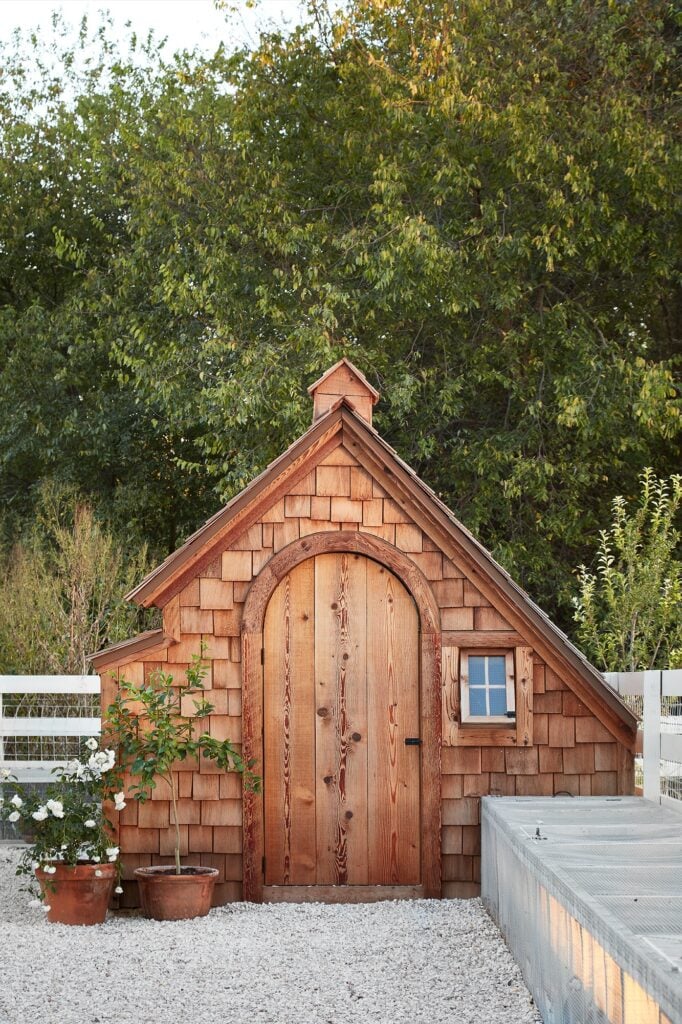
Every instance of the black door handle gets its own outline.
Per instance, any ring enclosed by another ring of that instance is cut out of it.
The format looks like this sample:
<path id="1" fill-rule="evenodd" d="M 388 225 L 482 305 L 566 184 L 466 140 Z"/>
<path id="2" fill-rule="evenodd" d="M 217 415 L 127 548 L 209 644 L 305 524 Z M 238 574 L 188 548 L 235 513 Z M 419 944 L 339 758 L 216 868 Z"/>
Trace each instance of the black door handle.
<path id="1" fill-rule="evenodd" d="M 405 745 L 416 745 L 418 746 L 422 744 L 421 738 L 415 737 L 406 737 L 405 740 Z"/>

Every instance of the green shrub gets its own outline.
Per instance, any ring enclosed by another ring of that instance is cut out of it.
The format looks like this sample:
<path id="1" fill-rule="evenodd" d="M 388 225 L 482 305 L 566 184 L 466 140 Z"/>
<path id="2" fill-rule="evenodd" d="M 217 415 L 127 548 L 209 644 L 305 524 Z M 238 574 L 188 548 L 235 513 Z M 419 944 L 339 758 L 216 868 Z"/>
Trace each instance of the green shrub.
<path id="1" fill-rule="evenodd" d="M 89 670 L 87 656 L 105 645 L 126 638 L 150 621 L 150 616 L 124 601 L 123 596 L 145 573 L 147 566 L 146 548 L 129 550 L 99 523 L 91 507 L 69 488 L 50 485 L 43 489 L 38 514 L 27 535 L 2 556 L 0 563 L 0 674 L 86 674 Z"/>
<path id="2" fill-rule="evenodd" d="M 682 476 L 674 475 L 667 479 L 659 479 L 648 468 L 641 476 L 642 489 L 638 504 L 631 508 L 621 495 L 613 500 L 613 520 L 609 529 L 601 532 L 594 572 L 582 565 L 578 571 L 579 589 L 575 612 L 578 639 L 586 655 L 603 671 L 634 671 L 655 668 L 674 668 L 682 665 L 682 563 L 679 552 L 680 533 L 674 524 L 682 503 Z"/>

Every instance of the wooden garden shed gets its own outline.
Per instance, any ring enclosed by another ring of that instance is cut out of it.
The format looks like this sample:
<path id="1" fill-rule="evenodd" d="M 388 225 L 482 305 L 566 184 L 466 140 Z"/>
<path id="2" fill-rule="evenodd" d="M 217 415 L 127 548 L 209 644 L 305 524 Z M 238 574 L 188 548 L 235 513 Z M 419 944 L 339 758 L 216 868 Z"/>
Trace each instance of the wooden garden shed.
<path id="1" fill-rule="evenodd" d="M 97 653 L 92 662 L 101 676 L 104 707 L 114 698 L 119 677 L 141 682 L 159 665 L 181 677 L 192 656 L 207 644 L 210 734 L 240 743 L 263 779 L 263 795 L 242 794 L 240 777 L 218 771 L 211 761 L 178 766 L 183 856 L 220 869 L 215 899 L 352 901 L 409 896 L 470 896 L 479 893 L 481 795 L 632 794 L 636 720 L 599 674 L 371 426 L 377 392 L 354 365 L 343 358 L 310 387 L 314 407 L 312 427 L 129 594 L 131 601 L 163 609 L 163 627 Z M 168 794 L 159 788 L 145 805 L 131 801 L 120 816 L 119 841 L 127 880 L 136 866 L 172 862 Z M 124 898 L 128 906 L 136 902 L 135 882 L 127 881 Z"/>

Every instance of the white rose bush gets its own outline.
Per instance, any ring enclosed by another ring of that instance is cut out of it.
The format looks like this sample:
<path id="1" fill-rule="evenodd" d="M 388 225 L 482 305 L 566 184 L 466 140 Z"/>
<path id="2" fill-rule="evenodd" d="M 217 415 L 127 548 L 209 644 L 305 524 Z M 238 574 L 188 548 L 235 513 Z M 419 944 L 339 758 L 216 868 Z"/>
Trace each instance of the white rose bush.
<path id="1" fill-rule="evenodd" d="M 113 863 L 119 866 L 119 848 L 113 844 L 113 826 L 106 816 L 108 805 L 118 812 L 125 807 L 125 795 L 121 788 L 121 777 L 116 765 L 116 756 L 113 749 L 100 749 L 99 741 L 94 737 L 84 741 L 82 757 L 69 760 L 65 767 L 55 770 L 55 778 L 42 793 L 16 782 L 6 770 L 0 773 L 0 818 L 15 824 L 30 844 L 19 864 L 16 874 L 33 876 L 36 868 L 41 868 L 49 875 L 55 873 L 54 862 L 71 867 L 85 863 Z M 31 884 L 30 892 L 37 892 Z"/>

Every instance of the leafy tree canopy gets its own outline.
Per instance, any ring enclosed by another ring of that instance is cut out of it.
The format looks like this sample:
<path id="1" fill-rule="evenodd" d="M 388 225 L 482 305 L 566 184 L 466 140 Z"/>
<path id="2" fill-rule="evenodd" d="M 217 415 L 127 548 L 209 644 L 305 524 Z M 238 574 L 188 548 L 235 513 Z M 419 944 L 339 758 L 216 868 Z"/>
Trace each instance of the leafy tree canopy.
<path id="1" fill-rule="evenodd" d="M 102 30 L 97 59 L 82 67 L 73 48 L 59 75 L 45 64 L 44 47 L 4 62 L 0 290 L 0 396 L 11 413 L 0 425 L 0 489 L 22 516 L 27 487 L 50 471 L 88 488 L 116 519 L 164 550 L 238 489 L 310 423 L 306 385 L 342 353 L 351 356 L 383 393 L 377 427 L 549 611 L 567 610 L 571 567 L 584 559 L 615 494 L 633 495 L 643 465 L 664 476 L 679 463 L 680 414 L 675 381 L 681 317 L 676 241 L 679 234 L 675 27 L 668 3 L 542 0 L 355 0 L 337 12 L 311 2 L 309 23 L 291 33 L 263 35 L 256 51 L 166 56 L 151 44 L 126 56 L 114 51 Z"/>

